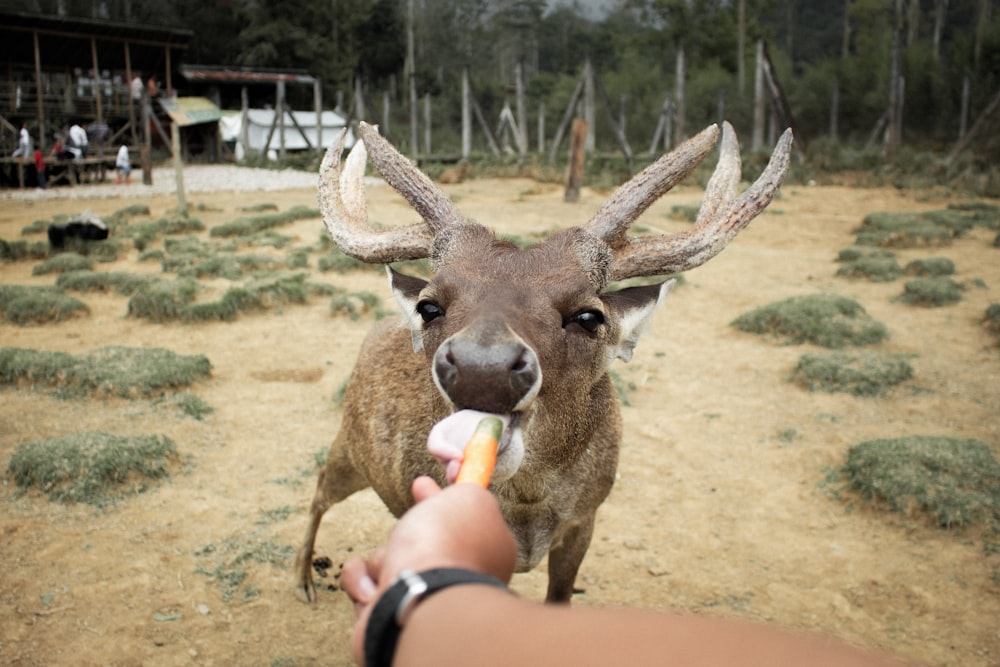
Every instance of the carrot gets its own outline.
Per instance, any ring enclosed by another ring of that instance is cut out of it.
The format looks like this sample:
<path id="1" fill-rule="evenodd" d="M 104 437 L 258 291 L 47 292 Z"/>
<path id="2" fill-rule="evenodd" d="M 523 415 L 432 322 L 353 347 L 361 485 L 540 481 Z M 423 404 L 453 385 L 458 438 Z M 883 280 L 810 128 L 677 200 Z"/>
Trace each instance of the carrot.
<path id="1" fill-rule="evenodd" d="M 456 479 L 456 483 L 469 482 L 478 484 L 484 488 L 488 487 L 496 462 L 499 443 L 503 428 L 503 422 L 497 417 L 488 416 L 480 420 L 473 434 L 466 445 L 464 452 L 463 461 Z"/>

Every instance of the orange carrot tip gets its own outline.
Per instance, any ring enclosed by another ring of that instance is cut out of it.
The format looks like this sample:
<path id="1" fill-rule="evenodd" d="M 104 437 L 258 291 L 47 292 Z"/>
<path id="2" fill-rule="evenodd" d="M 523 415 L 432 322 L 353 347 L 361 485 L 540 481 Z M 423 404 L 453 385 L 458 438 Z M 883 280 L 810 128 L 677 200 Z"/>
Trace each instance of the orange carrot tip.
<path id="1" fill-rule="evenodd" d="M 480 420 L 473 434 L 467 443 L 464 452 L 462 464 L 456 479 L 454 483 L 470 482 L 475 483 L 484 488 L 488 487 L 496 464 L 499 442 L 503 428 L 503 423 L 498 417 L 488 416 Z"/>

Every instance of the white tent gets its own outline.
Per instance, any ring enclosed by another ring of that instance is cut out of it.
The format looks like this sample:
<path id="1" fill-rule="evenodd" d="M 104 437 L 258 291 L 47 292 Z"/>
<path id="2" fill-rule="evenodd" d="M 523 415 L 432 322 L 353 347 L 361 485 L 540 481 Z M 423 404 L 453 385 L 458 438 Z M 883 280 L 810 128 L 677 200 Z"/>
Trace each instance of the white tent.
<path id="1" fill-rule="evenodd" d="M 267 155 L 268 159 L 277 159 L 280 150 L 291 151 L 325 149 L 332 143 L 346 125 L 346 119 L 333 111 L 322 111 L 321 116 L 321 127 L 317 120 L 317 113 L 310 111 L 296 111 L 286 110 L 280 118 L 273 109 L 247 109 L 243 111 L 225 112 L 219 122 L 220 131 L 223 141 L 235 143 L 235 156 L 240 161 L 250 152 Z M 353 131 L 349 129 L 345 147 L 351 147 L 354 142 Z"/>

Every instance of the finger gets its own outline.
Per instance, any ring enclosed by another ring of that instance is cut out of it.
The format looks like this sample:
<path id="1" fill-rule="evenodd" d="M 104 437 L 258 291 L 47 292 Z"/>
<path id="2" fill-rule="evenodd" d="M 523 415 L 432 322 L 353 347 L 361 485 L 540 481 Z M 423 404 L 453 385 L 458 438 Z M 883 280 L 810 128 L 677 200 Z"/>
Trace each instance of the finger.
<path id="1" fill-rule="evenodd" d="M 377 587 L 376 580 L 372 578 L 368 563 L 361 558 L 355 557 L 345 562 L 341 576 L 341 584 L 344 590 L 356 604 L 367 605 L 375 600 L 377 593 Z"/>
<path id="2" fill-rule="evenodd" d="M 411 487 L 411 491 L 414 498 L 415 502 L 419 503 L 441 492 L 441 488 L 432 478 L 425 476 L 415 478 Z"/>

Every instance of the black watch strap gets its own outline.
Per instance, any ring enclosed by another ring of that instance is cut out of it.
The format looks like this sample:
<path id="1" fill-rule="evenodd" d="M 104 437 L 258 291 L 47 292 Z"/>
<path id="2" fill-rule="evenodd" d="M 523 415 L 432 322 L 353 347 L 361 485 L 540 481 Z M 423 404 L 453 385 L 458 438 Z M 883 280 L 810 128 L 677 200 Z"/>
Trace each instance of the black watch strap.
<path id="1" fill-rule="evenodd" d="M 417 602 L 442 589 L 459 584 L 482 584 L 508 590 L 506 585 L 496 578 L 471 570 L 452 568 L 439 568 L 417 573 L 404 570 L 376 602 L 366 628 L 364 650 L 366 667 L 391 667 L 403 622 Z"/>

